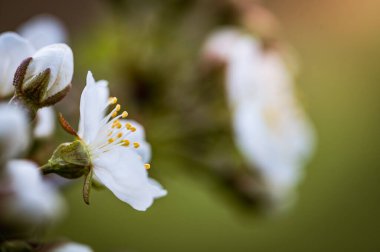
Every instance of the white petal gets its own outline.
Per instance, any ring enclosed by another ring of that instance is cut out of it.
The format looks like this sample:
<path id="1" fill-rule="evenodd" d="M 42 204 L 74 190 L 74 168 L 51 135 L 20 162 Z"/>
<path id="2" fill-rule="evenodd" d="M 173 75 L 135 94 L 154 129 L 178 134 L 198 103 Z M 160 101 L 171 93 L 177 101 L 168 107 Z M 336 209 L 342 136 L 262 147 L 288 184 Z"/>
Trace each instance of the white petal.
<path id="1" fill-rule="evenodd" d="M 144 163 L 148 163 L 151 159 L 152 152 L 151 149 L 151 145 L 146 141 L 145 136 L 145 131 L 143 126 L 139 123 L 134 120 L 120 120 L 120 121 L 124 126 L 126 123 L 130 123 L 133 127 L 137 128 L 135 132 L 131 132 L 129 133 L 127 138 L 131 143 L 136 142 L 140 143 L 140 147 L 136 149 L 132 145 L 129 147 L 125 147 L 137 152 L 137 154 L 141 156 Z"/>
<path id="2" fill-rule="evenodd" d="M 150 178 L 148 179 L 149 181 L 150 187 L 154 198 L 158 198 L 163 197 L 167 195 L 167 191 L 164 189 L 163 189 L 162 185 L 155 180 Z"/>
<path id="3" fill-rule="evenodd" d="M 18 67 L 23 60 L 29 57 L 33 54 L 35 49 L 33 47 L 29 42 L 21 37 L 15 33 L 11 32 L 8 32 L 0 34 L 0 56 L 1 54 L 0 63 L 0 97 L 8 96 L 14 93 L 13 81 L 14 75 Z"/>
<path id="4" fill-rule="evenodd" d="M 246 159 L 258 169 L 264 177 L 272 191 L 286 194 L 285 188 L 289 191 L 296 186 L 299 178 L 302 174 L 302 168 L 309 157 L 313 146 L 313 138 L 312 129 L 307 119 L 301 111 L 289 104 L 276 103 L 272 101 L 267 103 L 259 100 L 250 102 L 242 103 L 236 108 L 234 116 L 234 127 L 237 145 Z"/>
<path id="5" fill-rule="evenodd" d="M 35 53 L 32 57 L 33 59 L 28 67 L 25 77 L 25 81 L 26 81 L 44 71 L 49 68 L 50 70 L 50 77 L 45 98 L 47 98 L 61 91 L 71 84 L 71 82 L 73 75 L 73 69 L 74 65 L 73 60 L 73 54 L 71 48 L 65 44 L 53 44 L 42 48 Z"/>
<path id="6" fill-rule="evenodd" d="M 203 48 L 203 55 L 208 59 L 212 60 L 216 60 L 227 63 L 231 56 L 231 50 L 234 46 L 236 42 L 242 35 L 242 33 L 236 29 L 232 28 L 225 28 L 211 34 L 207 39 Z"/>
<path id="7" fill-rule="evenodd" d="M 13 160 L 8 162 L 5 168 L 5 174 L 2 178 L 1 186 L 1 190 L 7 191 L 11 193 L 10 197 L 0 200 L 1 208 L 3 210 L 2 215 L 10 223 L 27 223 L 39 225 L 42 224 L 48 224 L 60 217 L 64 209 L 64 205 L 61 197 L 50 184 L 44 182 L 37 165 L 32 162 L 24 160 Z"/>
<path id="8" fill-rule="evenodd" d="M 39 49 L 43 47 L 51 44 L 60 43 L 67 43 L 67 34 L 66 30 L 64 26 L 60 20 L 53 16 L 44 14 L 45 15 L 40 15 L 36 16 L 29 20 L 21 26 L 18 30 L 19 34 L 33 44 L 35 48 Z"/>
<path id="9" fill-rule="evenodd" d="M 80 105 L 80 121 L 79 126 L 78 135 L 83 139 L 89 144 L 94 140 L 101 126 L 101 122 L 104 116 L 105 109 L 107 105 L 109 91 L 108 87 L 108 83 L 104 81 L 95 82 L 92 74 L 89 70 L 87 77 L 87 81 L 86 86 L 83 91 L 81 96 Z"/>
<path id="10" fill-rule="evenodd" d="M 265 84 L 261 82 L 262 63 L 262 55 L 259 42 L 253 38 L 248 36 L 241 36 L 235 43 L 231 49 L 231 55 L 228 64 L 226 78 L 226 88 L 230 106 L 233 108 L 236 104 L 245 99 L 252 100 L 259 96 L 258 90 L 260 85 Z"/>
<path id="11" fill-rule="evenodd" d="M 35 127 L 34 130 L 34 136 L 37 138 L 46 138 L 50 136 L 54 133 L 55 127 L 55 113 L 53 108 L 51 107 L 45 107 L 43 108 L 38 110 L 36 117 L 37 122 Z"/>
<path id="12" fill-rule="evenodd" d="M 21 154 L 28 147 L 30 138 L 29 133 L 29 126 L 27 116 L 23 111 L 16 107 L 10 105 L 4 104 L 0 104 L 0 164 L 8 159 L 13 158 Z"/>
<path id="13" fill-rule="evenodd" d="M 112 191 L 116 197 L 132 206 L 136 210 L 144 211 L 153 204 L 153 199 L 167 194 L 164 190 L 154 182 L 148 179 L 148 174 L 144 167 L 144 163 L 141 161 L 136 153 L 123 147 L 120 147 L 104 154 L 94 161 L 94 170 L 95 178 L 98 180 Z"/>
<path id="14" fill-rule="evenodd" d="M 65 243 L 53 249 L 48 251 L 49 252 L 93 252 L 93 251 L 89 246 L 77 243 L 71 242 L 67 243 Z"/>

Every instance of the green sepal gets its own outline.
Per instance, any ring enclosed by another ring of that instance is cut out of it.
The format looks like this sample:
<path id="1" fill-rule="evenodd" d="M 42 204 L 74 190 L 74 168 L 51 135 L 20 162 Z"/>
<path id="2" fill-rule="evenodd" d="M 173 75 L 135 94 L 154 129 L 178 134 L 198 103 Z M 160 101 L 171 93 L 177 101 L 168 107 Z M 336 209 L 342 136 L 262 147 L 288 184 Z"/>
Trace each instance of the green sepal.
<path id="1" fill-rule="evenodd" d="M 44 174 L 54 173 L 66 178 L 71 179 L 78 178 L 89 173 L 91 168 L 91 160 L 90 155 L 85 144 L 81 140 L 77 140 L 70 143 L 64 143 L 57 147 L 48 163 L 40 168 Z"/>
<path id="2" fill-rule="evenodd" d="M 90 204 L 89 197 L 90 199 L 90 193 L 92 185 L 93 171 L 93 169 L 90 169 L 88 173 L 85 178 L 83 188 L 83 198 L 84 202 L 88 205 Z"/>

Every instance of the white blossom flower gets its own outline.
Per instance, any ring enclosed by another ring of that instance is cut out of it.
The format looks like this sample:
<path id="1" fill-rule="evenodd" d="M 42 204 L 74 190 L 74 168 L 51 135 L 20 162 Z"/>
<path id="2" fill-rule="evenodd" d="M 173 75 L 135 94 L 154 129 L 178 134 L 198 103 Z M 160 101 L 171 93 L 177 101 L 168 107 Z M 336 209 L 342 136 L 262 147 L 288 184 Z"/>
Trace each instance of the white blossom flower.
<path id="1" fill-rule="evenodd" d="M 37 111 L 36 120 L 36 125 L 33 132 L 34 137 L 39 138 L 46 138 L 52 135 L 55 129 L 55 112 L 53 108 L 51 107 L 46 107 L 42 108 Z"/>
<path id="2" fill-rule="evenodd" d="M 1 34 L 0 35 L 0 56 L 1 54 L 0 63 L 0 98 L 9 96 L 14 93 L 13 80 L 16 70 L 22 61 L 26 58 L 31 56 L 34 52 L 34 48 L 27 40 L 12 32 L 6 32 Z"/>
<path id="3" fill-rule="evenodd" d="M 39 50 L 32 56 L 32 60 L 28 66 L 24 79 L 24 83 L 23 89 L 28 88 L 33 82 L 32 80 L 47 69 L 50 69 L 50 74 L 45 94 L 42 98 L 42 102 L 62 92 L 70 86 L 73 75 L 73 54 L 71 48 L 65 44 L 54 44 L 44 47 Z"/>
<path id="4" fill-rule="evenodd" d="M 226 91 L 232 115 L 236 144 L 247 161 L 251 164 L 253 169 L 259 170 L 267 186 L 270 196 L 279 203 L 286 203 L 302 175 L 302 168 L 312 152 L 314 140 L 314 133 L 311 125 L 295 97 L 293 76 L 287 68 L 280 54 L 273 50 L 265 51 L 259 40 L 251 36 L 235 30 L 223 30 L 212 35 L 206 44 L 207 52 L 211 52 L 226 62 Z"/>
<path id="5" fill-rule="evenodd" d="M 56 246 L 52 249 L 49 250 L 49 252 L 93 252 L 93 251 L 89 246 L 74 242 L 67 242 L 60 245 Z"/>
<path id="6" fill-rule="evenodd" d="M 25 160 L 10 160 L 6 165 L 1 177 L 0 190 L 4 196 L 0 198 L 0 206 L 2 210 L 1 221 L 12 225 L 38 225 L 49 224 L 58 218 L 63 213 L 64 207 L 62 199 L 52 186 L 43 180 L 37 165 L 32 162 Z"/>
<path id="7" fill-rule="evenodd" d="M 46 14 L 42 14 L 34 17 L 29 20 L 25 23 L 21 25 L 17 31 L 21 36 L 29 41 L 35 47 L 33 48 L 39 49 L 46 46 L 57 43 L 66 43 L 68 39 L 67 33 L 65 27 L 60 20 L 55 17 L 51 15 Z"/>
<path id="8" fill-rule="evenodd" d="M 19 155 L 27 149 L 30 139 L 29 132 L 29 128 L 27 116 L 24 112 L 17 107 L 13 106 L 4 103 L 0 105 L 0 164 L 11 158 L 17 157 Z"/>
<path id="9" fill-rule="evenodd" d="M 103 184 L 107 187 L 121 200 L 129 204 L 134 208 L 138 210 L 144 211 L 152 204 L 154 199 L 166 195 L 166 191 L 155 181 L 149 178 L 147 171 L 150 165 L 144 163 L 150 155 L 150 147 L 143 150 L 138 150 L 141 144 L 145 142 L 143 132 L 136 134 L 138 130 L 136 126 L 140 128 L 142 127 L 132 122 L 123 123 L 122 119 L 126 118 L 128 114 L 125 110 L 119 116 L 120 105 L 116 105 L 109 114 L 105 115 L 105 112 L 108 106 L 116 104 L 117 98 L 108 98 L 108 92 L 107 83 L 103 80 L 96 83 L 90 71 L 87 77 L 87 84 L 82 93 L 80 107 L 80 121 L 78 135 L 85 144 L 91 157 L 92 169 L 95 179 Z"/>

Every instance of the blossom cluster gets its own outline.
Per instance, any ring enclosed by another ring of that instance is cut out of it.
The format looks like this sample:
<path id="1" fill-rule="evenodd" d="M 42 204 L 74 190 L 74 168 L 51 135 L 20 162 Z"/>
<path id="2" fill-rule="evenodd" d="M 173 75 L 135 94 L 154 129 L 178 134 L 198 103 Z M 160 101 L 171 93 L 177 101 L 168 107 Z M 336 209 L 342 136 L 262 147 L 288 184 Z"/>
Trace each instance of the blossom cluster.
<path id="1" fill-rule="evenodd" d="M 260 38 L 238 28 L 228 27 L 215 32 L 209 36 L 204 46 L 204 56 L 207 62 L 218 65 L 223 65 L 225 69 L 225 83 L 226 97 L 231 113 L 232 120 L 231 124 L 234 132 L 236 145 L 252 170 L 259 173 L 263 182 L 267 196 L 277 205 L 281 208 L 289 205 L 294 197 L 295 188 L 302 177 L 304 167 L 312 152 L 314 144 L 314 131 L 296 96 L 294 81 L 294 72 L 282 52 L 275 47 L 269 49 Z"/>
<path id="2" fill-rule="evenodd" d="M 72 50 L 67 44 L 67 34 L 59 21 L 49 16 L 40 16 L 31 20 L 20 28 L 18 32 L 5 32 L 0 34 L 0 111 L 0 226 L 13 240 L 15 232 L 26 234 L 37 228 L 41 228 L 58 220 L 65 211 L 65 202 L 60 194 L 58 185 L 44 176 L 51 173 L 57 174 L 65 178 L 73 179 L 84 177 L 83 200 L 89 205 L 90 190 L 93 183 L 106 187 L 118 198 L 137 210 L 144 211 L 152 205 L 154 199 L 164 196 L 166 192 L 159 183 L 148 176 L 149 163 L 151 156 L 151 146 L 145 139 L 144 127 L 135 121 L 127 119 L 128 113 L 122 110 L 115 97 L 109 97 L 108 81 L 95 81 L 91 72 L 87 73 L 87 82 L 80 99 L 80 115 L 78 131 L 74 130 L 60 113 L 59 121 L 64 129 L 74 137 L 74 141 L 60 144 L 45 164 L 38 164 L 28 159 L 28 151 L 34 140 L 53 136 L 55 125 L 55 112 L 53 105 L 64 99 L 71 87 L 74 71 L 74 59 Z M 91 251 L 90 248 L 72 243 L 53 246 L 52 251 Z M 7 243 L 0 244 L 4 249 Z"/>

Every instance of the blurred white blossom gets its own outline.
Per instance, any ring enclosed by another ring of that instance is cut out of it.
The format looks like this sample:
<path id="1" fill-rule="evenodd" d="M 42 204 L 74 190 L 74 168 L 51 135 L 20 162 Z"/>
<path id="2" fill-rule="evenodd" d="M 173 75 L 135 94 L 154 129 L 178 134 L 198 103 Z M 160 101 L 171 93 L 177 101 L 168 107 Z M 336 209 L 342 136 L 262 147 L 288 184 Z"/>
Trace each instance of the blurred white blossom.
<path id="1" fill-rule="evenodd" d="M 55 112 L 53 108 L 51 107 L 45 107 L 43 108 L 42 108 L 37 111 L 36 120 L 36 125 L 33 132 L 34 133 L 34 137 L 39 138 L 46 138 L 50 136 L 54 133 L 56 123 L 55 116 Z"/>
<path id="2" fill-rule="evenodd" d="M 26 58 L 31 56 L 34 52 L 34 48 L 29 41 L 23 38 L 17 34 L 12 32 L 7 32 L 0 34 L 0 91 L 0 99 L 11 95 L 14 93 L 13 80 L 16 70 L 22 61 Z"/>
<path id="3" fill-rule="evenodd" d="M 47 46 L 51 44 L 60 43 L 67 43 L 68 37 L 65 27 L 61 21 L 55 17 L 51 15 L 46 14 L 42 14 L 34 17 L 29 20 L 19 27 L 18 32 L 22 37 L 26 39 L 37 49 Z"/>
<path id="4" fill-rule="evenodd" d="M 252 164 L 252 168 L 258 170 L 263 178 L 270 196 L 277 202 L 281 204 L 286 204 L 302 176 L 302 169 L 312 152 L 314 144 L 314 133 L 311 124 L 296 99 L 294 88 L 294 78 L 288 69 L 281 55 L 275 50 L 264 50 L 262 43 L 252 36 L 234 29 L 226 29 L 215 33 L 207 40 L 204 51 L 206 57 L 223 61 L 226 66 L 226 91 L 232 115 L 236 144 L 247 161 Z"/>
<path id="5" fill-rule="evenodd" d="M 64 210 L 64 203 L 61 197 L 51 185 L 44 181 L 37 165 L 32 162 L 25 160 L 11 160 L 5 165 L 3 173 L 1 177 L 0 190 L 3 196 L 0 199 L 0 207 L 2 210 L 1 218 L 3 223 L 15 225 L 28 225 L 37 226 L 50 224 L 60 217 Z"/>
<path id="6" fill-rule="evenodd" d="M 64 243 L 54 247 L 53 249 L 48 250 L 48 252 L 93 252 L 93 251 L 89 246 L 78 243 L 72 242 L 67 242 L 65 243 Z"/>
<path id="7" fill-rule="evenodd" d="M 28 147 L 30 140 L 28 119 L 26 114 L 20 109 L 14 106 L 13 106 L 4 103 L 0 105 L 0 164 L 4 163 L 8 159 L 16 157 L 22 153 Z"/>
<path id="8" fill-rule="evenodd" d="M 127 117 L 127 112 L 125 111 L 118 115 L 121 106 L 117 104 L 113 110 L 107 115 L 104 114 L 108 106 L 117 103 L 117 98 L 108 98 L 108 91 L 107 82 L 103 81 L 95 82 L 95 81 L 90 71 L 87 77 L 87 84 L 82 93 L 80 105 L 80 121 L 78 135 L 87 146 L 89 152 L 90 152 L 92 167 L 95 179 L 107 187 L 121 200 L 129 204 L 134 208 L 138 210 L 144 211 L 152 204 L 154 199 L 166 195 L 166 191 L 155 181 L 149 178 L 146 169 L 151 165 L 143 163 L 150 155 L 150 148 L 138 150 L 142 142 L 145 143 L 143 132 L 135 134 L 142 126 L 138 125 L 139 129 L 136 128 L 137 124 L 130 122 L 123 124 L 121 120 Z"/>

